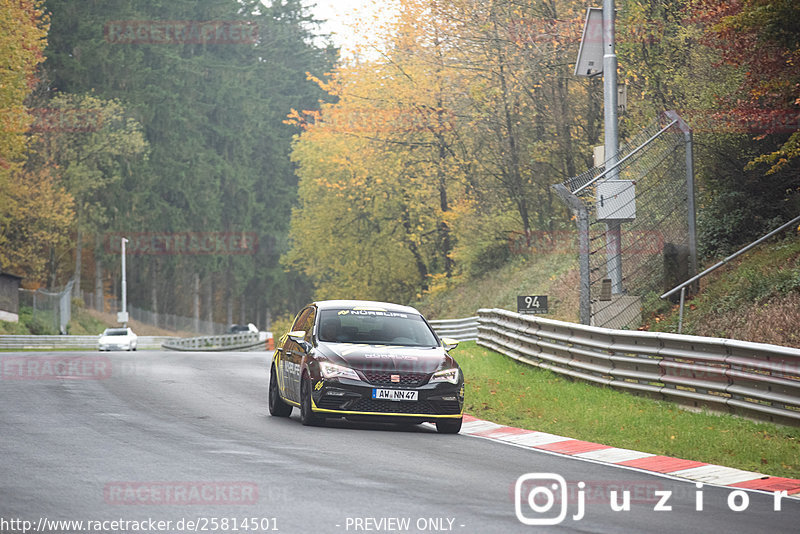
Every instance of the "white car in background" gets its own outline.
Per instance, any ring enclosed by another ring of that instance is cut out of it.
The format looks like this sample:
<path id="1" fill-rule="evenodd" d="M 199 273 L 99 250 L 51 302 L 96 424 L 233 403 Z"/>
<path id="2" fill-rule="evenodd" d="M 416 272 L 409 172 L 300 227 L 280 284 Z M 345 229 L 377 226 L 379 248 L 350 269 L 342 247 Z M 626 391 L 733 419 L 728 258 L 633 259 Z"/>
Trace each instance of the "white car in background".
<path id="1" fill-rule="evenodd" d="M 98 350 L 103 351 L 118 350 L 135 351 L 137 347 L 137 335 L 129 328 L 123 328 L 107 328 L 100 336 L 98 340 Z"/>

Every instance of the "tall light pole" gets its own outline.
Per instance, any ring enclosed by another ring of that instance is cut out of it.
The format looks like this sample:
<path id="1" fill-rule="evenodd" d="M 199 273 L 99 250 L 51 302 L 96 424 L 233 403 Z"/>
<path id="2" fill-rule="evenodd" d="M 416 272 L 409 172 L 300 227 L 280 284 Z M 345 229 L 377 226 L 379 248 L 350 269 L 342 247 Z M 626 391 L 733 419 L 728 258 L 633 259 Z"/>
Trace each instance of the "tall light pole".
<path id="1" fill-rule="evenodd" d="M 574 74 L 580 76 L 592 77 L 602 73 L 604 85 L 604 167 L 609 170 L 602 178 L 602 182 L 618 180 L 619 170 L 614 167 L 618 161 L 619 142 L 618 137 L 618 100 L 617 59 L 615 51 L 615 0 L 603 0 L 603 8 L 588 8 L 585 26 Z M 610 209 L 601 218 L 598 213 L 598 220 L 606 223 L 606 262 L 607 276 L 611 281 L 612 294 L 619 294 L 623 292 L 622 282 L 621 247 L 621 223 L 628 219 L 615 216 L 618 209 Z M 598 205 L 603 206 L 602 192 L 598 191 Z"/>
<path id="2" fill-rule="evenodd" d="M 617 164 L 619 147 L 618 136 L 618 113 L 617 58 L 615 52 L 615 0 L 604 0 L 602 12 L 603 22 L 603 70 L 604 92 L 604 138 L 605 166 L 607 170 Z M 609 220 L 606 224 L 606 258 L 608 276 L 611 280 L 611 287 L 613 295 L 622 293 L 621 236 L 621 222 L 617 220 Z M 616 168 L 606 175 L 605 180 L 615 180 L 619 176 Z"/>
<path id="3" fill-rule="evenodd" d="M 126 297 L 126 244 L 129 240 L 123 237 L 121 240 L 121 294 L 122 302 L 121 311 L 118 315 L 118 322 L 122 322 L 124 327 L 127 327 L 128 318 Z"/>

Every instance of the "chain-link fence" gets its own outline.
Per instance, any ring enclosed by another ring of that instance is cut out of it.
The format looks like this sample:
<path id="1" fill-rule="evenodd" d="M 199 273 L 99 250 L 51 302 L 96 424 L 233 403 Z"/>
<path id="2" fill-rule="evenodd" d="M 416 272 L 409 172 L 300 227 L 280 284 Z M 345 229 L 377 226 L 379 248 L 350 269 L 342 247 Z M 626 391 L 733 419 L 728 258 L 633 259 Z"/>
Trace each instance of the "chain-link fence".
<path id="1" fill-rule="evenodd" d="M 621 147 L 616 165 L 595 167 L 554 187 L 576 215 L 580 239 L 581 281 L 581 323 L 612 328 L 637 328 L 641 323 L 641 307 L 657 300 L 659 295 L 689 278 L 696 269 L 696 245 L 694 235 L 694 209 L 692 143 L 691 130 L 675 112 L 668 112 Z"/>
<path id="2" fill-rule="evenodd" d="M 41 289 L 33 290 L 19 289 L 19 303 L 22 313 L 26 307 L 31 310 L 32 320 L 29 326 L 34 334 L 67 334 L 72 314 L 72 295 L 74 279 L 61 289 L 46 291 Z M 227 325 L 188 317 L 164 313 L 157 313 L 128 304 L 126 307 L 131 319 L 144 324 L 175 332 L 186 332 L 210 335 L 218 335 L 227 332 Z M 122 308 L 118 299 L 102 297 L 98 303 L 93 292 L 81 292 L 81 296 L 87 308 L 97 309 L 98 311 L 116 314 Z M 102 309 L 98 309 L 99 303 Z"/>
<path id="3" fill-rule="evenodd" d="M 71 318 L 71 297 L 74 280 L 70 280 L 63 289 L 57 291 L 33 290 L 19 289 L 19 303 L 21 308 L 26 307 L 32 309 L 32 328 L 42 330 L 36 334 L 67 334 L 67 326 Z"/>
<path id="4" fill-rule="evenodd" d="M 127 304 L 126 308 L 130 319 L 152 326 L 175 332 L 187 332 L 210 335 L 218 335 L 226 332 L 228 326 L 219 323 L 165 313 L 158 313 Z M 102 307 L 99 311 L 115 314 L 121 310 L 121 302 L 114 298 L 102 297 Z M 88 292 L 82 292 L 82 297 L 86 307 L 98 309 L 94 293 Z"/>

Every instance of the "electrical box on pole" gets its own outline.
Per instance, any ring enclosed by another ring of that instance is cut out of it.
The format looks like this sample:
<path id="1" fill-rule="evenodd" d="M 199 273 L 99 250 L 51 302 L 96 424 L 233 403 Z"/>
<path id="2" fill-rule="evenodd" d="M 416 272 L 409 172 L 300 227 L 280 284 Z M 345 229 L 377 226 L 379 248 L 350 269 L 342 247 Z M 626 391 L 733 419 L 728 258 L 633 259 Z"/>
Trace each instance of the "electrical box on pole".
<path id="1" fill-rule="evenodd" d="M 636 217 L 635 192 L 635 182 L 631 180 L 605 180 L 596 183 L 596 198 L 597 220 L 605 222 L 613 221 L 620 222 L 632 222 Z"/>

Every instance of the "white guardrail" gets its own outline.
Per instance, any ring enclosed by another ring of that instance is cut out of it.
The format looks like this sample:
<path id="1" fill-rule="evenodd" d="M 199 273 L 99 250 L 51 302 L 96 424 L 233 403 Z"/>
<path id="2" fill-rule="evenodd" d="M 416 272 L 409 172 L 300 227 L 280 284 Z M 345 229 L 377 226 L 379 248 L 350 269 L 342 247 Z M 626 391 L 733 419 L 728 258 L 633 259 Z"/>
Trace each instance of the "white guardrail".
<path id="1" fill-rule="evenodd" d="M 469 318 L 446 320 L 430 320 L 429 323 L 436 333 L 441 338 L 448 337 L 460 341 L 469 341 L 478 339 L 478 316 L 468 317 Z"/>
<path id="2" fill-rule="evenodd" d="M 243 333 L 185 338 L 173 338 L 162 344 L 162 347 L 169 350 L 184 351 L 257 351 L 266 350 L 267 339 L 266 332 L 247 332 Z"/>
<path id="3" fill-rule="evenodd" d="M 800 425 L 800 349 L 726 339 L 640 331 L 614 330 L 558 321 L 496 309 L 480 309 L 478 344 L 525 363 L 578 379 L 688 405 L 738 413 L 784 424 Z"/>
<path id="4" fill-rule="evenodd" d="M 97 350 L 99 336 L 81 335 L 0 335 L 0 349 L 11 350 L 37 350 L 80 349 Z M 137 350 L 161 349 L 163 343 L 176 338 L 164 336 L 137 336 Z"/>
<path id="5" fill-rule="evenodd" d="M 264 333 L 249 333 L 183 338 L 164 336 L 137 336 L 137 350 L 156 350 L 165 349 L 181 351 L 251 351 L 266 350 L 268 341 Z M 98 350 L 98 336 L 64 335 L 0 335 L 0 350 L 63 350 L 67 349 L 84 350 Z"/>

